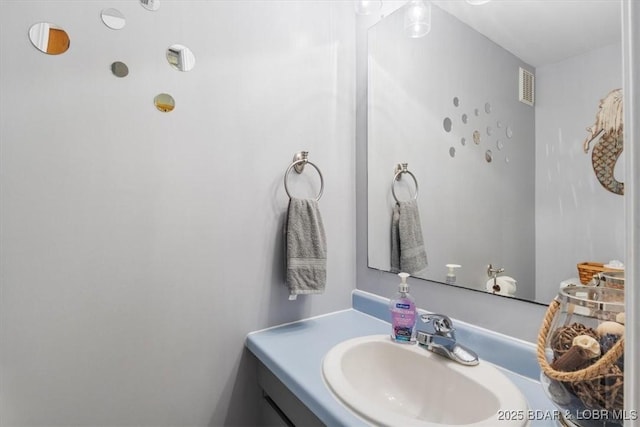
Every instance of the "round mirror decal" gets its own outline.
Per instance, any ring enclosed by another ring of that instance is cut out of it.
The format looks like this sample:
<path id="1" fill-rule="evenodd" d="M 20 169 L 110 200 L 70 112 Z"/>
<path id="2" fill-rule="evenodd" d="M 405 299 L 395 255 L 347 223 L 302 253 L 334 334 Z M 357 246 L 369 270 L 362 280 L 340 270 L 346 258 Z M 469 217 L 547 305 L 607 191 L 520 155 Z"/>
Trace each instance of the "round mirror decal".
<path id="1" fill-rule="evenodd" d="M 175 107 L 175 102 L 174 98 L 170 95 L 165 93 L 162 93 L 157 95 L 154 99 L 154 104 L 159 111 L 164 112 L 171 112 Z"/>
<path id="2" fill-rule="evenodd" d="M 448 117 L 444 119 L 443 123 L 443 127 L 446 132 L 450 132 L 452 129 L 452 120 Z"/>
<path id="3" fill-rule="evenodd" d="M 485 154 L 485 158 L 486 162 L 491 163 L 493 159 L 492 151 L 490 150 L 486 150 Z"/>
<path id="4" fill-rule="evenodd" d="M 484 109 L 487 114 L 490 114 L 492 110 L 492 107 L 490 103 L 488 102 L 486 103 L 485 104 Z"/>
<path id="5" fill-rule="evenodd" d="M 46 22 L 40 22 L 31 26 L 29 30 L 29 38 L 31 42 L 37 49 L 46 54 L 55 55 L 61 54 L 67 51 L 70 46 L 70 38 L 64 29 L 54 24 Z"/>
<path id="6" fill-rule="evenodd" d="M 116 30 L 123 29 L 126 23 L 126 20 L 123 14 L 117 9 L 110 8 L 108 9 L 103 9 L 101 13 L 101 18 L 103 22 L 107 27 Z"/>
<path id="7" fill-rule="evenodd" d="M 179 44 L 174 44 L 168 48 L 166 52 L 166 56 L 167 60 L 172 67 L 177 70 L 182 71 L 189 71 L 193 69 L 195 65 L 195 57 L 193 53 L 189 48 Z"/>
<path id="8" fill-rule="evenodd" d="M 456 150 L 455 147 L 450 147 L 449 149 L 449 153 L 450 157 L 454 158 L 456 154 Z"/>
<path id="9" fill-rule="evenodd" d="M 511 127 L 512 126 L 507 126 L 506 129 L 505 133 L 508 139 L 513 137 L 513 131 Z"/>
<path id="10" fill-rule="evenodd" d="M 476 129 L 473 133 L 473 140 L 476 145 L 479 145 L 481 141 L 481 135 L 479 131 L 477 130 Z"/>
<path id="11" fill-rule="evenodd" d="M 459 105 L 459 99 L 458 97 L 454 97 L 453 100 L 453 105 L 456 107 L 460 106 Z"/>
<path id="12" fill-rule="evenodd" d="M 156 11 L 159 9 L 160 5 L 160 0 L 139 0 L 141 5 L 141 6 L 150 11 Z"/>
<path id="13" fill-rule="evenodd" d="M 467 114 L 462 114 L 461 119 L 464 124 L 467 124 L 468 120 L 468 118 Z"/>
<path id="14" fill-rule="evenodd" d="M 127 65 L 125 63 L 118 61 L 111 63 L 111 69 L 113 74 L 118 77 L 122 78 L 127 76 L 129 72 Z"/>
<path id="15" fill-rule="evenodd" d="M 464 146 L 466 145 L 466 138 L 462 137 L 460 141 L 461 145 Z"/>

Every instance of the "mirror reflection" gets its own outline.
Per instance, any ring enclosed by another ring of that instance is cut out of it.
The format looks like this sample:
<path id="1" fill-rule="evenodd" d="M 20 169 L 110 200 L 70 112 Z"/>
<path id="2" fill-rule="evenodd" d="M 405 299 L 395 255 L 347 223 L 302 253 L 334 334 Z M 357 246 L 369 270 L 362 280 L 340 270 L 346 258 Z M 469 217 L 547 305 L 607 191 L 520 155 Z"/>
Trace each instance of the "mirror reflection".
<path id="1" fill-rule="evenodd" d="M 110 8 L 102 10 L 101 14 L 101 18 L 103 22 L 107 27 L 112 29 L 117 30 L 124 28 L 126 21 L 125 16 L 117 9 Z"/>
<path id="2" fill-rule="evenodd" d="M 40 22 L 31 26 L 29 30 L 29 38 L 34 47 L 46 54 L 55 55 L 61 54 L 67 51 L 70 46 L 70 38 L 64 29 L 54 24 L 47 22 Z"/>
<path id="3" fill-rule="evenodd" d="M 129 72 L 128 67 L 125 63 L 118 61 L 112 63 L 111 68 L 112 72 L 115 76 L 120 78 L 125 77 L 127 76 Z"/>
<path id="4" fill-rule="evenodd" d="M 160 5 L 160 0 L 139 0 L 141 5 L 141 6 L 150 11 L 156 11 L 159 9 Z"/>
<path id="5" fill-rule="evenodd" d="M 390 184 L 395 164 L 408 161 L 420 184 L 419 212 L 428 266 L 413 276 L 486 292 L 492 292 L 547 304 L 557 293 L 559 286 L 578 277 L 577 263 L 604 262 L 624 258 L 624 198 L 602 189 L 594 175 L 590 157 L 581 149 L 602 97 L 622 84 L 620 21 L 621 5 L 617 0 L 578 2 L 554 0 L 524 2 L 507 0 L 474 7 L 467 2 L 432 1 L 431 30 L 427 36 L 412 40 L 403 30 L 403 7 L 389 15 L 368 30 L 368 261 L 370 267 L 391 272 L 390 227 L 394 201 Z M 535 78 L 535 102 L 524 102 L 518 78 L 525 71 Z M 447 280 L 448 264 L 458 264 L 455 280 Z M 566 23 L 572 22 L 572 37 L 566 36 Z M 616 174 L 620 176 L 622 162 L 618 162 Z M 497 280 L 487 269 L 492 264 Z"/>
<path id="6" fill-rule="evenodd" d="M 193 69 L 195 65 L 195 57 L 193 53 L 189 48 L 179 44 L 174 44 L 168 48 L 166 52 L 166 56 L 167 60 L 172 67 L 173 68 L 180 71 L 189 71 Z"/>
<path id="7" fill-rule="evenodd" d="M 169 94 L 165 93 L 162 93 L 157 95 L 154 99 L 154 104 L 159 111 L 164 112 L 172 112 L 175 107 L 175 101 L 173 97 Z"/>

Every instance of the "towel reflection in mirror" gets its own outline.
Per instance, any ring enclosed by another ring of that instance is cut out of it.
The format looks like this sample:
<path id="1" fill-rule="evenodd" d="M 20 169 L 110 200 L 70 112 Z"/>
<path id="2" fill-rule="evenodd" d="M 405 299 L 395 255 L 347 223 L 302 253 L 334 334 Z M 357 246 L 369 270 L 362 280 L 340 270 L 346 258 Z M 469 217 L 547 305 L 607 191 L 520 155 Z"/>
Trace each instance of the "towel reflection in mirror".
<path id="1" fill-rule="evenodd" d="M 416 200 L 398 201 L 393 209 L 392 217 L 391 236 L 391 271 L 395 273 L 402 271 L 411 274 L 421 271 L 427 267 L 427 256 L 424 243 L 418 206 Z"/>

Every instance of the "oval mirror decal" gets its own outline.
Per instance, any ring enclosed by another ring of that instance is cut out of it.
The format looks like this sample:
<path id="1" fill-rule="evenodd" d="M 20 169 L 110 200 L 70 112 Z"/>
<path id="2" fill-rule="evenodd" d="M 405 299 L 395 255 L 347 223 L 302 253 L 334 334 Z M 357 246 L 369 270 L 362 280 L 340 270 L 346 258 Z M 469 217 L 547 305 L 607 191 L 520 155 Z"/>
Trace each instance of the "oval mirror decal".
<path id="1" fill-rule="evenodd" d="M 166 56 L 167 60 L 172 67 L 177 70 L 182 71 L 189 71 L 193 69 L 195 65 L 195 57 L 193 53 L 189 48 L 179 44 L 174 44 L 168 48 L 166 52 Z"/>
<path id="2" fill-rule="evenodd" d="M 175 102 L 174 98 L 170 95 L 165 93 L 162 93 L 157 95 L 154 99 L 154 104 L 159 111 L 164 112 L 171 112 L 175 107 Z"/>
<path id="3" fill-rule="evenodd" d="M 122 78 L 127 76 L 129 72 L 128 67 L 126 64 L 120 61 L 116 61 L 111 64 L 111 69 L 113 74 L 118 77 Z"/>
<path id="4" fill-rule="evenodd" d="M 150 11 L 156 11 L 159 9 L 160 5 L 160 0 L 139 0 L 141 5 L 141 6 Z"/>
<path id="5" fill-rule="evenodd" d="M 31 26 L 29 30 L 29 38 L 31 42 L 37 49 L 46 54 L 55 55 L 61 54 L 67 51 L 70 46 L 70 38 L 64 29 L 54 24 L 47 22 L 40 22 Z"/>
<path id="6" fill-rule="evenodd" d="M 117 9 L 110 8 L 102 10 L 101 14 L 101 18 L 104 24 L 109 28 L 116 30 L 122 29 L 126 25 L 126 20 L 123 14 Z"/>

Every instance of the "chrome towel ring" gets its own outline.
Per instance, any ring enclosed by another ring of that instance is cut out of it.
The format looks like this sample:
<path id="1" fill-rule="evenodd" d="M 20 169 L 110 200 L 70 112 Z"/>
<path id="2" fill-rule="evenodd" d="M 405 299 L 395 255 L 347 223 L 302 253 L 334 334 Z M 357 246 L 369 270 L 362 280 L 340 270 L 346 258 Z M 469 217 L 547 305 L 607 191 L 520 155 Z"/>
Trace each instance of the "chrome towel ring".
<path id="1" fill-rule="evenodd" d="M 409 174 L 413 178 L 415 185 L 415 195 L 413 196 L 413 200 L 417 200 L 419 187 L 418 182 L 415 176 L 412 172 L 407 169 L 408 163 L 403 163 L 401 164 L 397 164 L 395 170 L 395 175 L 394 175 L 391 188 L 394 199 L 399 203 L 400 202 L 396 194 L 395 189 L 395 183 L 400 180 L 403 174 Z"/>
<path id="2" fill-rule="evenodd" d="M 304 169 L 305 165 L 309 165 L 316 169 L 320 177 L 321 187 L 317 196 L 315 200 L 319 201 L 323 193 L 324 189 L 324 181 L 323 176 L 319 168 L 314 164 L 308 160 L 308 151 L 302 151 L 297 153 L 296 153 L 291 164 L 287 169 L 284 176 L 284 184 L 285 190 L 290 200 L 292 197 L 289 191 L 287 182 L 288 176 L 291 171 L 295 169 L 296 173 L 300 174 Z"/>

